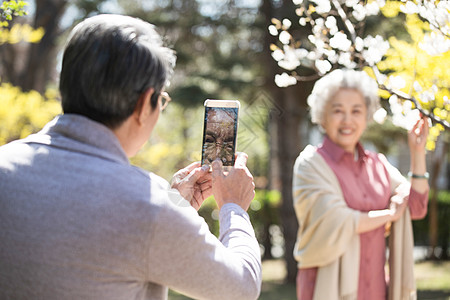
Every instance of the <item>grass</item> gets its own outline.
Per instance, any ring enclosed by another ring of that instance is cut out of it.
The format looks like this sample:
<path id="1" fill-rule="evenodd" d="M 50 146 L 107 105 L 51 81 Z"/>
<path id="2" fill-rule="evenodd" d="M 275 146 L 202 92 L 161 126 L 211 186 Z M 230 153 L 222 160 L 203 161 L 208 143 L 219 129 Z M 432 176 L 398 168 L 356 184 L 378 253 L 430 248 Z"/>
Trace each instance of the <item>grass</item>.
<path id="1" fill-rule="evenodd" d="M 450 300 L 450 261 L 437 261 L 435 262 L 427 261 L 415 263 L 415 274 L 418 293 L 418 300 Z M 296 300 L 296 291 L 295 284 L 284 283 L 283 279 L 286 275 L 286 271 L 282 260 L 268 260 L 263 262 L 263 280 L 261 294 L 259 300 Z M 190 300 L 191 298 L 186 297 L 171 291 L 169 293 L 169 300 Z"/>

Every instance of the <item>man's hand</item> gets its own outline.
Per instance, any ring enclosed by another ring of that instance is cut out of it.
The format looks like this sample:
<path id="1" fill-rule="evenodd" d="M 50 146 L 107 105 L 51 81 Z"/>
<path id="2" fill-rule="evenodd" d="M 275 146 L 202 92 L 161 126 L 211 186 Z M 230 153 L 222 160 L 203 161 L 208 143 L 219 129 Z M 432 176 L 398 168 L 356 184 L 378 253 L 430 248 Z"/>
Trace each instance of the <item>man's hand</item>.
<path id="1" fill-rule="evenodd" d="M 200 207 L 206 198 L 212 195 L 212 180 L 211 175 L 209 172 L 209 166 L 205 165 L 202 168 L 200 162 L 195 162 L 175 173 L 172 180 L 171 187 L 177 189 L 183 198 L 190 202 L 190 203 L 197 211 Z"/>
<path id="2" fill-rule="evenodd" d="M 212 164 L 212 190 L 219 209 L 226 203 L 233 203 L 237 204 L 247 211 L 255 195 L 255 185 L 253 181 L 253 177 L 246 166 L 246 164 L 248 157 L 245 153 L 238 153 L 236 158 L 234 167 L 230 170 L 228 174 L 224 174 L 222 168 L 222 164 L 220 160 L 215 160 Z"/>

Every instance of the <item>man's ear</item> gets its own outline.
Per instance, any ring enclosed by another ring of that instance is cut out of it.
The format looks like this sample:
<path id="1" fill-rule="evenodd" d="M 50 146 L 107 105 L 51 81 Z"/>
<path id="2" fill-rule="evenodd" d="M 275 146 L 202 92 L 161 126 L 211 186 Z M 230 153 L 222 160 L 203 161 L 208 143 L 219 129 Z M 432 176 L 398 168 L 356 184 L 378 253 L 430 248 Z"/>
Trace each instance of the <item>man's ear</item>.
<path id="1" fill-rule="evenodd" d="M 145 92 L 141 94 L 136 104 L 133 114 L 139 124 L 142 124 L 146 119 L 152 112 L 153 109 L 151 105 L 151 98 L 154 92 L 154 88 L 150 88 L 145 91 Z"/>

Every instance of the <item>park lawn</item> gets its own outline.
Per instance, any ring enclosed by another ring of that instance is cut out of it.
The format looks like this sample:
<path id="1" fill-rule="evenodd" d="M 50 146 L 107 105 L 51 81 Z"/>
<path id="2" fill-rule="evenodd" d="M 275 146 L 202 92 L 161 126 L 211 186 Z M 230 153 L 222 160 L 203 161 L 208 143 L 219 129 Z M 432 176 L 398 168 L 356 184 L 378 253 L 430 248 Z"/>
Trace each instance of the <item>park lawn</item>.
<path id="1" fill-rule="evenodd" d="M 429 261 L 415 263 L 415 274 L 418 293 L 418 300 L 450 300 L 450 261 L 439 261 L 435 262 Z M 263 262 L 263 281 L 261 295 L 258 300 L 296 300 L 296 295 L 295 284 L 287 284 L 283 282 L 286 272 L 283 260 L 267 260 Z M 189 300 L 190 298 L 180 295 L 170 290 L 169 295 L 169 300 Z"/>
<path id="2" fill-rule="evenodd" d="M 423 261 L 425 262 L 415 263 L 415 273 L 417 288 L 419 290 L 440 290 L 444 291 L 448 293 L 448 299 L 450 299 L 450 261 Z"/>

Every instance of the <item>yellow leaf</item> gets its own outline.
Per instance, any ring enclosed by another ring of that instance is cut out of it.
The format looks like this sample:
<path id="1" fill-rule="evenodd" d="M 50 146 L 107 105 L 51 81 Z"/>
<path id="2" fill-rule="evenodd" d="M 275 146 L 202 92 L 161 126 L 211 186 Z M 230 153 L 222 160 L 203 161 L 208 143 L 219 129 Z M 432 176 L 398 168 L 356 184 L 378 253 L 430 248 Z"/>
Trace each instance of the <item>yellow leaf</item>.
<path id="1" fill-rule="evenodd" d="M 380 8 L 380 10 L 385 17 L 390 18 L 396 17 L 399 14 L 400 10 L 400 5 L 402 5 L 402 3 L 398 1 L 386 1 L 385 5 L 384 6 Z"/>
<path id="2" fill-rule="evenodd" d="M 41 27 L 39 28 L 31 31 L 31 32 L 27 41 L 28 42 L 33 43 L 37 43 L 41 40 L 45 33 L 44 29 Z"/>
<path id="3" fill-rule="evenodd" d="M 271 51 L 275 51 L 276 50 L 280 48 L 274 44 L 270 44 L 270 49 Z"/>

